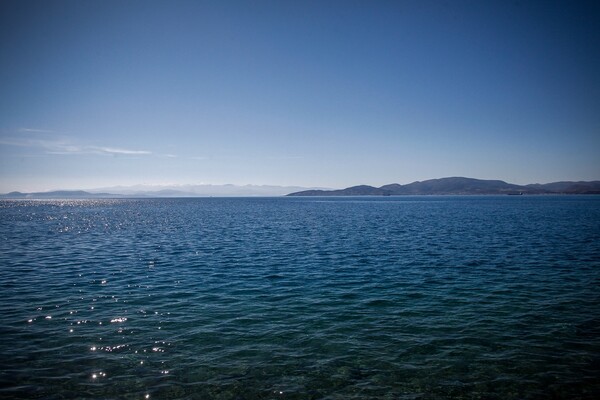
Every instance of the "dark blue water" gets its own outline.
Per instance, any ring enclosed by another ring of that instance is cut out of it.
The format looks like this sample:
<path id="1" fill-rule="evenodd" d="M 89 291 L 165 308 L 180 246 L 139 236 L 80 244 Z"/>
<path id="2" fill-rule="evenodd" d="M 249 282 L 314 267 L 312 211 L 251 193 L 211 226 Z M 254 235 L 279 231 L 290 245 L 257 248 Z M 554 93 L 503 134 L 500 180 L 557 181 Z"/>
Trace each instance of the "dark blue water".
<path id="1" fill-rule="evenodd" d="M 468 197 L 209 199 L 170 199 L 0 202 L 0 398 L 298 399 L 547 399 L 600 398 L 600 196 Z"/>

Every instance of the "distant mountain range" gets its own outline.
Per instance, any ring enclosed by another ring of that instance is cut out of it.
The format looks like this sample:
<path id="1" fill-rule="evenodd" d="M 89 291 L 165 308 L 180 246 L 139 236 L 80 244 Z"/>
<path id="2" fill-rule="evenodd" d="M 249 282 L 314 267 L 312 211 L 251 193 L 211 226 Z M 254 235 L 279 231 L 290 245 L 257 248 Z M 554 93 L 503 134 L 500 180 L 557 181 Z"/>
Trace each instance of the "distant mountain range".
<path id="1" fill-rule="evenodd" d="M 149 185 L 119 186 L 96 189 L 82 190 L 63 190 L 43 192 L 24 193 L 20 192 L 13 192 L 6 194 L 0 194 L 0 199 L 78 199 L 101 198 L 139 198 L 192 197 L 254 197 L 283 196 L 291 192 L 303 191 L 309 189 L 324 189 L 292 186 L 254 185 L 211 185 Z"/>
<path id="2" fill-rule="evenodd" d="M 484 180 L 460 177 L 447 177 L 449 178 L 434 179 L 423 181 L 417 181 L 406 185 L 392 184 L 376 187 L 365 185 L 355 186 L 338 190 L 307 190 L 288 194 L 288 196 L 384 196 L 407 195 L 490 195 L 509 194 L 513 195 L 524 194 L 600 194 L 600 181 L 576 182 L 567 181 L 542 184 L 517 185 L 498 180 Z"/>
<path id="3" fill-rule="evenodd" d="M 59 190 L 61 191 L 38 192 L 28 193 L 24 193 L 16 191 L 0 195 L 0 199 L 78 199 L 101 198 L 110 198 L 127 197 L 122 195 L 107 193 L 91 193 L 86 191 L 78 190 L 68 191 L 70 190 Z"/>
<path id="4" fill-rule="evenodd" d="M 460 177 L 445 178 L 414 182 L 406 185 L 390 184 L 379 187 L 363 185 L 336 190 L 317 188 L 310 189 L 291 186 L 247 185 L 243 186 L 233 185 L 203 185 L 157 186 L 143 185 L 84 190 L 66 190 L 28 193 L 16 192 L 5 194 L 0 194 L 0 199 L 70 199 L 127 198 L 204 197 L 239 197 L 296 196 L 373 196 L 418 195 L 491 195 L 508 194 L 512 195 L 527 194 L 600 194 L 600 181 L 577 182 L 567 181 L 542 184 L 517 185 L 498 180 L 484 180 Z"/>
<path id="5" fill-rule="evenodd" d="M 183 185 L 145 185 L 123 186 L 106 187 L 92 190 L 87 190 L 91 193 L 111 193 L 128 196 L 141 197 L 242 197 L 265 196 L 282 196 L 292 192 L 302 191 L 312 189 L 328 189 L 324 188 L 289 186 L 263 185 L 240 185 L 226 184 L 222 185 L 204 184 L 187 184 Z"/>

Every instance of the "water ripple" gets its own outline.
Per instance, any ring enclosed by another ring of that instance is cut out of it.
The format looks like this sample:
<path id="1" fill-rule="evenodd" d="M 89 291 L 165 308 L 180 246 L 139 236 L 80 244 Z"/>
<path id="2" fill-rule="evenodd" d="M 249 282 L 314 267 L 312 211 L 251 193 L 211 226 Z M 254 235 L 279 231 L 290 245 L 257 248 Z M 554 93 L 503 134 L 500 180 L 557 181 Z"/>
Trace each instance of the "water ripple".
<path id="1" fill-rule="evenodd" d="M 373 398 L 408 399 L 487 399 L 600 398 L 600 225 L 600 199 L 596 196 L 435 197 L 336 199 L 179 199 L 42 201 L 0 201 L 0 333 L 0 355 L 5 362 L 0 371 L 0 398 L 63 398 L 368 399 Z"/>

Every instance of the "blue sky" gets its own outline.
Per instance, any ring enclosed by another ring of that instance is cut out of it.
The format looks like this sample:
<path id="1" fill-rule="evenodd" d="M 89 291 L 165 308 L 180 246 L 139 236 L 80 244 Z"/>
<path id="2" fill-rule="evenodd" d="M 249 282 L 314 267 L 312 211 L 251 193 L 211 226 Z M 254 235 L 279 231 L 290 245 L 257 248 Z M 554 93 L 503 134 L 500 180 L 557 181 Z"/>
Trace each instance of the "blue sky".
<path id="1" fill-rule="evenodd" d="M 464 176 L 521 183 L 600 179 L 600 8 L 597 2 L 512 1 L 4 1 L 0 2 L 0 192 L 84 188 L 137 184 L 259 184 L 343 187 L 359 184 L 382 185 L 449 176 Z"/>

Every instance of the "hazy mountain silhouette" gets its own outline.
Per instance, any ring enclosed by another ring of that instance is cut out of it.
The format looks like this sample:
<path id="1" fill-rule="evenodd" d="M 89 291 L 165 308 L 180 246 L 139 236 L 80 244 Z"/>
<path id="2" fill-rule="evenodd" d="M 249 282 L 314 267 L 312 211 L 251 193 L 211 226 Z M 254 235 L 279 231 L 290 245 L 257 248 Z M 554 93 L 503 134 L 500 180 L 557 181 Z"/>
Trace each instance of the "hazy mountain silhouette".
<path id="1" fill-rule="evenodd" d="M 186 185 L 174 187 L 163 186 L 157 187 L 140 186 L 107 188 L 87 191 L 79 190 L 63 190 L 31 193 L 13 192 L 5 194 L 0 194 L 0 199 L 67 199 L 112 198 L 167 197 L 210 197 L 281 196 L 365 196 L 426 195 L 476 195 L 521 194 L 600 194 L 600 181 L 565 181 L 542 184 L 517 185 L 498 180 L 484 180 L 460 177 L 450 177 L 414 182 L 406 185 L 390 184 L 379 187 L 360 185 L 338 190 L 314 189 L 288 192 L 305 188 L 259 185 Z"/>
<path id="2" fill-rule="evenodd" d="M 100 198 L 110 198 L 123 197 L 119 195 L 108 193 L 92 193 L 80 190 L 61 190 L 57 191 L 25 193 L 19 192 L 11 192 L 7 194 L 0 195 L 0 198 L 7 199 L 77 199 Z"/>
<path id="3" fill-rule="evenodd" d="M 313 188 L 294 186 L 256 185 L 234 185 L 230 184 L 220 185 L 147 185 L 119 186 L 85 190 L 63 190 L 27 193 L 15 192 L 0 195 L 4 199 L 66 199 L 89 198 L 113 198 L 178 197 L 257 197 L 282 196 L 292 192 L 305 190 Z"/>

